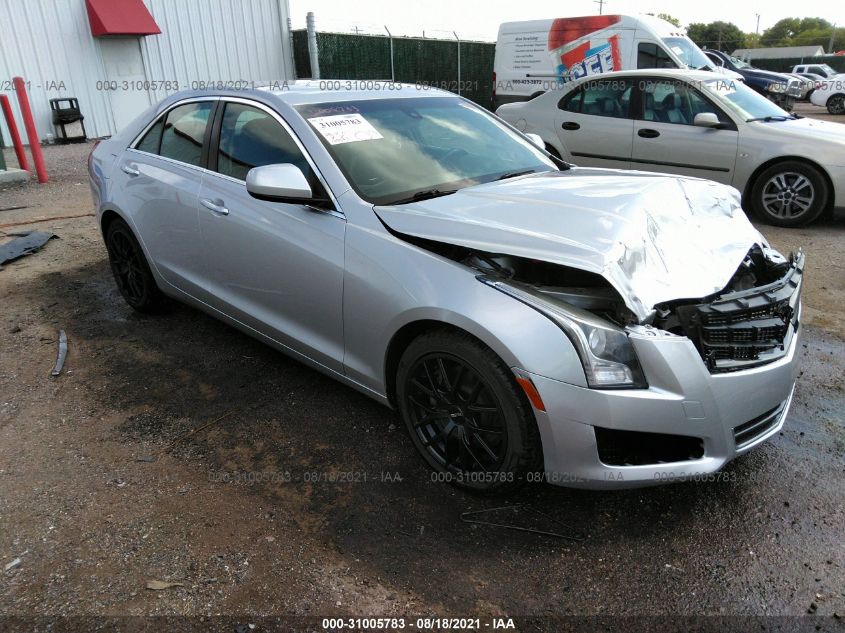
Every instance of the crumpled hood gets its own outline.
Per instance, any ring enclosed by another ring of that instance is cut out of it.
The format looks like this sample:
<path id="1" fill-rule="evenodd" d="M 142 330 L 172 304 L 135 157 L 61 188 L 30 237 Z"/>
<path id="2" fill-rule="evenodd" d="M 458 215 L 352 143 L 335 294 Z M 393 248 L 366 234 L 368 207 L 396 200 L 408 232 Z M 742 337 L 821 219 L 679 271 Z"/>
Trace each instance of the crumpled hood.
<path id="1" fill-rule="evenodd" d="M 706 180 L 615 170 L 574 168 L 564 172 L 550 172 L 462 189 L 455 194 L 400 206 L 376 206 L 375 212 L 390 229 L 403 234 L 483 251 L 542 260 L 603 275 L 615 287 L 634 314 L 642 321 L 649 317 L 656 305 L 669 300 L 704 297 L 724 289 L 753 245 L 767 245 L 761 234 L 751 225 L 741 208 L 738 190 Z"/>

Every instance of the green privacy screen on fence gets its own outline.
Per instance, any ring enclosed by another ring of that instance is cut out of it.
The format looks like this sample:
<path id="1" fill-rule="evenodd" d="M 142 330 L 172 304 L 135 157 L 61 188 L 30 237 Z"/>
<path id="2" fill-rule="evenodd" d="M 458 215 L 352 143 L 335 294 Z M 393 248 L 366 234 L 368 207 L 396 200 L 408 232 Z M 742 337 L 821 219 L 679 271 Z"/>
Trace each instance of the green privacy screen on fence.
<path id="1" fill-rule="evenodd" d="M 817 64 L 828 64 L 835 70 L 840 73 L 845 72 L 845 56 L 814 56 L 816 57 L 792 58 L 764 59 L 755 59 L 750 62 L 753 66 L 766 70 L 770 70 L 776 72 L 791 72 L 794 66 L 804 64 L 808 65 Z"/>
<path id="2" fill-rule="evenodd" d="M 458 63 L 458 41 L 452 40 L 393 37 L 393 70 L 395 82 L 443 88 L 461 95 L 487 108 L 492 108 L 492 83 L 494 43 L 460 41 L 460 67 Z M 317 32 L 317 41 L 321 79 L 391 80 L 390 39 L 386 36 L 362 35 Z M 297 78 L 311 77 L 306 30 L 295 30 L 293 34 L 295 64 Z M 460 70 L 460 85 L 457 79 Z"/>

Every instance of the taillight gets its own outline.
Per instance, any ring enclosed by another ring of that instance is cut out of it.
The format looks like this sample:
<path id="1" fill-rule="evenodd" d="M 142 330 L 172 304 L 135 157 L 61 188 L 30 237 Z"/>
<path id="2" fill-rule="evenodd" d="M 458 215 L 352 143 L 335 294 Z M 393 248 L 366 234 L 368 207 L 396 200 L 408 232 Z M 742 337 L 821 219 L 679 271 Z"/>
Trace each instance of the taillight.
<path id="1" fill-rule="evenodd" d="M 493 81 L 492 90 L 492 95 L 494 99 L 496 96 L 496 73 L 494 70 L 492 77 L 492 83 Z"/>
<path id="2" fill-rule="evenodd" d="M 91 171 L 92 164 L 93 158 L 93 154 L 96 149 L 100 143 L 101 141 L 102 140 L 97 140 L 94 144 L 88 157 L 87 162 L 89 174 Z"/>

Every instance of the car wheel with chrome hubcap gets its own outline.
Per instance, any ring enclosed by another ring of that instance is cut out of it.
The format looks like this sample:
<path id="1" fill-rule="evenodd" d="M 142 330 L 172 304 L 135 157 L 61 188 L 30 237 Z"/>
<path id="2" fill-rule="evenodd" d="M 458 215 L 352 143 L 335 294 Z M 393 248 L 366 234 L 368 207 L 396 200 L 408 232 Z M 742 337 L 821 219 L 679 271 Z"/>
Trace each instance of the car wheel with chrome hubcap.
<path id="1" fill-rule="evenodd" d="M 794 161 L 787 161 L 770 166 L 757 177 L 752 190 L 752 206 L 755 213 L 760 219 L 768 223 L 785 227 L 801 226 L 813 221 L 821 214 L 827 204 L 828 190 L 826 181 L 818 169 L 811 165 Z"/>

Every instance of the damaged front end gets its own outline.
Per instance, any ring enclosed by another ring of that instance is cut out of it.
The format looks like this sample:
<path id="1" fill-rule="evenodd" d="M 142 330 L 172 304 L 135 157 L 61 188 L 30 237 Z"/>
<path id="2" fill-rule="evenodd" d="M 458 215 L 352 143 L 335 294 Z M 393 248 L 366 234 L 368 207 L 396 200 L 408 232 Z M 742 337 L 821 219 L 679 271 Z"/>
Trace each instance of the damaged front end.
<path id="1" fill-rule="evenodd" d="M 627 335 L 646 326 L 668 335 L 684 336 L 692 342 L 711 374 L 736 371 L 772 362 L 784 356 L 798 327 L 805 256 L 801 251 L 786 258 L 766 246 L 753 246 L 726 287 L 713 295 L 696 299 L 681 299 L 657 305 L 649 318 L 639 321 L 613 286 L 600 275 L 551 263 L 507 255 L 486 253 L 454 246 L 428 243 L 426 247 L 474 269 L 480 281 L 536 309 L 555 322 L 571 340 L 581 359 L 589 387 L 603 389 L 648 388 L 647 379 Z"/>
<path id="2" fill-rule="evenodd" d="M 648 368 L 643 371 L 628 338 L 646 327 L 656 336 L 684 336 L 692 342 L 710 373 L 731 372 L 774 361 L 785 354 L 797 325 L 804 258 L 802 253 L 785 258 L 772 249 L 744 215 L 738 191 L 709 181 L 642 174 L 614 174 L 578 169 L 574 175 L 547 174 L 468 188 L 452 195 L 402 206 L 375 208 L 379 218 L 394 236 L 460 263 L 476 272 L 478 279 L 545 314 L 566 333 L 580 355 L 589 387 L 602 389 L 645 388 Z"/>
<path id="3" fill-rule="evenodd" d="M 695 301 L 674 301 L 657 306 L 654 327 L 685 336 L 692 341 L 711 373 L 736 371 L 771 362 L 784 356 L 798 325 L 805 256 L 801 250 L 787 259 L 771 249 L 754 246 L 725 289 L 714 296 Z"/>

